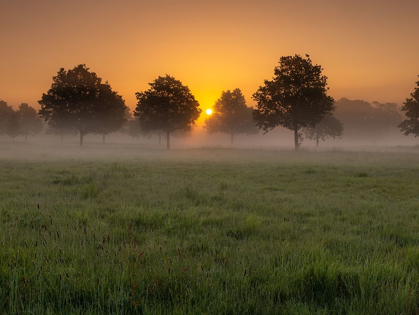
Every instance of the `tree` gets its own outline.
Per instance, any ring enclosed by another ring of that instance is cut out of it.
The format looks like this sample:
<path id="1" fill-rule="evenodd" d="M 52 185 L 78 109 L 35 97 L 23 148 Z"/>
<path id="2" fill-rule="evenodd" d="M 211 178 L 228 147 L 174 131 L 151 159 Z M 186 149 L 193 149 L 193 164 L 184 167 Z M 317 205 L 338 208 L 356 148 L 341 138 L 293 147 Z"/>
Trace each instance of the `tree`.
<path id="1" fill-rule="evenodd" d="M 123 133 L 125 133 L 134 138 L 144 137 L 151 136 L 151 132 L 145 132 L 141 126 L 140 123 L 139 119 L 135 117 L 136 118 L 131 118 L 127 120 L 124 126 Z"/>
<path id="2" fill-rule="evenodd" d="M 105 143 L 105 136 L 110 133 L 113 133 L 119 130 L 127 120 L 126 117 L 126 110 L 128 110 L 122 97 L 112 90 L 108 84 L 107 88 L 103 88 L 103 100 L 101 103 L 101 109 L 97 113 L 95 117 L 96 129 L 95 133 L 102 134 L 103 143 Z"/>
<path id="3" fill-rule="evenodd" d="M 334 112 L 335 117 L 341 121 L 345 127 L 345 138 L 349 139 L 364 140 L 371 140 L 376 141 L 380 138 L 388 139 L 389 134 L 396 131 L 398 126 L 402 120 L 397 104 L 391 103 L 386 103 L 384 104 L 377 102 L 370 103 L 362 100 L 351 100 L 343 98 L 335 103 L 336 110 Z"/>
<path id="4" fill-rule="evenodd" d="M 252 107 L 247 107 L 245 98 L 240 89 L 236 89 L 233 91 L 222 92 L 221 98 L 216 101 L 212 115 L 206 119 L 205 124 L 206 128 L 210 134 L 218 132 L 229 134 L 231 139 L 231 146 L 233 146 L 234 140 L 234 135 L 241 134 L 257 134 L 258 130 L 252 118 Z"/>
<path id="5" fill-rule="evenodd" d="M 20 129 L 19 117 L 17 113 L 14 110 L 13 112 L 9 117 L 6 127 L 6 134 L 13 139 L 13 143 L 15 139 L 15 138 L 21 134 Z"/>
<path id="6" fill-rule="evenodd" d="M 9 122 L 11 115 L 13 115 L 14 111 L 11 106 L 8 106 L 6 101 L 0 100 L 0 135 L 6 134 L 6 128 Z"/>
<path id="7" fill-rule="evenodd" d="M 319 144 L 319 140 L 325 141 L 329 137 L 335 138 L 343 136 L 343 125 L 339 120 L 334 117 L 332 113 L 327 113 L 324 117 L 322 121 L 317 124 L 314 128 L 305 128 L 304 130 L 306 138 L 308 138 L 312 140 L 316 140 L 316 148 Z"/>
<path id="8" fill-rule="evenodd" d="M 404 106 L 402 107 L 402 111 L 405 112 L 407 119 L 406 119 L 400 123 L 399 127 L 404 134 L 405 135 L 413 134 L 415 137 L 419 137 L 419 81 L 415 83 L 417 86 L 412 94 L 411 92 L 411 98 L 406 99 L 406 102 L 404 102 Z"/>
<path id="9" fill-rule="evenodd" d="M 26 103 L 22 103 L 17 111 L 18 119 L 19 117 L 20 130 L 20 134 L 24 136 L 26 142 L 27 140 L 27 136 L 32 136 L 37 134 L 41 132 L 43 128 L 42 120 L 39 118 L 35 109 L 31 107 Z"/>
<path id="10" fill-rule="evenodd" d="M 126 115 L 127 120 L 124 124 L 122 128 L 120 130 L 121 132 L 130 136 L 134 138 L 144 137 L 151 138 L 155 134 L 158 138 L 158 144 L 161 145 L 161 137 L 164 131 L 160 130 L 153 130 L 146 132 L 142 127 L 138 118 L 139 117 L 133 117 L 129 111 Z M 171 134 L 175 136 L 176 136 L 176 132 Z"/>
<path id="11" fill-rule="evenodd" d="M 73 129 L 78 131 L 80 135 L 80 146 L 83 146 L 83 136 L 89 133 L 98 133 L 113 132 L 115 128 L 114 124 L 107 130 L 103 125 L 104 121 L 110 122 L 113 118 L 119 123 L 121 120 L 119 116 L 114 117 L 111 115 L 117 115 L 121 112 L 121 108 L 125 109 L 125 105 L 121 96 L 114 92 L 108 82 L 102 83 L 102 79 L 92 72 L 84 65 L 78 65 L 73 69 L 66 71 L 62 67 L 54 78 L 51 87 L 47 93 L 43 95 L 39 103 L 41 105 L 40 116 L 54 128 L 58 128 L 64 126 L 69 129 Z"/>
<path id="12" fill-rule="evenodd" d="M 185 131 L 191 130 L 192 125 L 198 118 L 201 112 L 199 104 L 187 86 L 184 86 L 181 81 L 177 80 L 173 77 L 167 75 L 164 77 L 159 77 L 153 82 L 148 85 L 152 86 L 147 90 L 143 92 L 137 92 L 136 95 L 138 102 L 134 114 L 138 118 L 142 128 L 145 132 L 161 130 L 164 131 L 167 137 L 167 149 L 170 149 L 170 134 L 178 130 Z"/>
<path id="13" fill-rule="evenodd" d="M 399 109 L 396 103 L 380 103 L 376 101 L 372 102 L 372 106 L 375 110 L 375 118 L 377 121 L 380 120 L 382 127 L 382 129 L 391 129 L 396 127 L 397 125 L 401 123 L 402 119 Z"/>
<path id="14" fill-rule="evenodd" d="M 298 55 L 292 56 L 281 57 L 278 68 L 277 66 L 274 72 L 275 76 L 271 81 L 265 80 L 264 85 L 259 87 L 258 91 L 253 94 L 253 98 L 257 103 L 257 107 L 253 112 L 253 118 L 259 128 L 264 130 L 265 133 L 273 129 L 278 126 L 281 126 L 294 131 L 295 150 L 298 151 L 302 139 L 301 128 L 313 127 L 322 120 L 325 115 L 333 110 L 333 98 L 327 95 L 327 77 L 321 73 L 323 70 L 320 65 L 313 65 L 310 58 L 307 54 L 305 59 Z"/>
<path id="15" fill-rule="evenodd" d="M 154 130 L 147 132 L 142 128 L 139 120 L 138 117 L 133 117 L 131 113 L 127 110 L 125 116 L 127 120 L 121 128 L 120 131 L 121 132 L 130 136 L 134 138 L 145 137 L 149 138 L 154 135 L 158 135 L 159 145 L 161 145 L 161 139 L 162 131 L 160 130 Z"/>

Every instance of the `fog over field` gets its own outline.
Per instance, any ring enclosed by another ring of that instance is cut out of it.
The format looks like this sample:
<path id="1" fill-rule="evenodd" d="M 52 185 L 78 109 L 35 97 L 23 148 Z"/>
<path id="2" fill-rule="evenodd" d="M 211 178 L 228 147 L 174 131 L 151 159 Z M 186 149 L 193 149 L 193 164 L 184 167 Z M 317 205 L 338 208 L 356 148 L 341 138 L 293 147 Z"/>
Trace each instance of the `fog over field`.
<path id="1" fill-rule="evenodd" d="M 376 314 L 417 313 L 419 301 L 410 297 L 419 294 L 418 256 L 418 181 L 417 146 L 305 149 L 295 152 L 293 147 L 236 148 L 222 147 L 180 147 L 167 150 L 155 144 L 93 142 L 93 138 L 80 148 L 77 141 L 62 144 L 58 142 L 2 142 L 0 146 L 0 263 L 0 295 L 2 312 L 113 314 L 194 314 L 198 313 L 231 314 L 308 314 L 317 313 Z"/>
<path id="2" fill-rule="evenodd" d="M 257 141 L 258 136 L 252 136 L 252 142 L 240 142 L 246 140 L 246 136 L 238 137 L 237 145 L 231 149 L 228 139 L 220 139 L 219 145 L 211 144 L 213 137 L 206 143 L 199 138 L 195 143 L 192 139 L 175 139 L 172 151 L 167 151 L 163 145 L 158 145 L 158 139 L 156 138 L 138 140 L 115 134 L 109 137 L 109 143 L 102 144 L 100 136 L 89 136 L 84 147 L 80 148 L 77 137 L 66 139 L 64 143 L 54 140 L 49 137 L 45 139 L 39 136 L 29 142 L 19 142 L 11 143 L 7 141 L 0 142 L 0 159 L 5 160 L 43 160 L 94 159 L 105 160 L 109 159 L 128 160 L 143 158 L 147 160 L 156 157 L 169 160 L 175 157 L 194 157 L 211 160 L 211 158 L 221 157 L 226 160 L 242 157 L 246 160 L 254 155 L 261 156 L 269 155 L 275 162 L 275 156 L 280 160 L 283 155 L 292 157 L 293 146 L 292 139 L 280 146 L 261 138 L 267 142 Z M 352 152 L 365 152 L 366 154 L 379 152 L 383 155 L 397 153 L 401 156 L 405 154 L 415 154 L 419 152 L 419 145 L 415 145 L 415 138 L 410 141 L 398 142 L 394 141 L 393 145 L 367 144 L 363 142 L 355 142 L 347 144 L 339 143 L 328 143 L 322 144 L 321 148 L 316 148 L 314 144 L 309 142 L 301 150 L 301 154 L 314 157 L 325 155 L 329 153 L 339 152 L 339 157 L 350 156 Z"/>

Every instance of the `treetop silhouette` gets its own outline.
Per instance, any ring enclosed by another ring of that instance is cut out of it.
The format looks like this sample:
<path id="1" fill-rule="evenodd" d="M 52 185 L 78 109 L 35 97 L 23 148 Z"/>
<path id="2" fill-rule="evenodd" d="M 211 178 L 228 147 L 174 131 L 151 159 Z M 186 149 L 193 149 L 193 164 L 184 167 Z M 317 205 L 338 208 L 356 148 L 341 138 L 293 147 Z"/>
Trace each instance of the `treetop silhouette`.
<path id="1" fill-rule="evenodd" d="M 362 100 L 350 100 L 346 98 L 342 98 L 335 103 L 335 107 L 334 116 L 342 122 L 345 128 L 345 138 L 363 140 L 371 138 L 375 141 L 381 138 L 386 138 L 391 131 L 396 131 L 398 125 L 403 121 L 396 103 L 384 103 L 374 102 L 370 103 Z"/>
<path id="2" fill-rule="evenodd" d="M 198 102 L 193 95 L 187 86 L 183 85 L 181 81 L 177 80 L 173 77 L 167 75 L 163 77 L 160 76 L 151 83 L 149 89 L 143 92 L 137 92 L 136 95 L 138 101 L 137 106 L 134 112 L 134 116 L 138 117 L 142 129 L 146 132 L 157 130 L 161 130 L 165 132 L 167 137 L 167 148 L 170 149 L 170 134 L 177 130 L 184 131 L 189 131 L 201 113 Z"/>
<path id="3" fill-rule="evenodd" d="M 13 111 L 11 115 L 9 117 L 6 125 L 5 132 L 8 136 L 12 138 L 14 143 L 16 137 L 17 137 L 21 134 L 20 131 L 20 126 L 19 117 L 17 112 Z"/>
<path id="4" fill-rule="evenodd" d="M 417 81 L 415 89 L 413 93 L 411 93 L 411 98 L 406 99 L 402 108 L 402 111 L 405 112 L 406 119 L 400 123 L 399 127 L 405 136 L 412 134 L 417 138 L 419 135 L 419 81 Z"/>
<path id="5" fill-rule="evenodd" d="M 229 134 L 231 139 L 231 144 L 233 147 L 234 140 L 234 136 L 238 134 L 257 134 L 258 130 L 252 118 L 252 107 L 247 107 L 245 98 L 240 89 L 238 88 L 232 91 L 223 91 L 221 97 L 216 101 L 212 115 L 205 120 L 205 127 L 209 133 L 213 133 L 220 132 Z"/>
<path id="6" fill-rule="evenodd" d="M 43 95 L 39 103 L 41 107 L 39 115 L 54 128 L 58 128 L 63 127 L 67 129 L 73 129 L 78 131 L 80 135 L 80 146 L 83 146 L 83 136 L 89 133 L 100 133 L 104 134 L 115 131 L 120 128 L 124 121 L 123 116 L 126 108 L 124 100 L 111 87 L 108 82 L 103 83 L 101 78 L 94 72 L 89 71 L 85 64 L 81 64 L 72 69 L 67 71 L 62 67 L 53 79 L 53 83 L 47 93 Z"/>
<path id="7" fill-rule="evenodd" d="M 22 103 L 17 111 L 18 119 L 19 117 L 20 130 L 20 134 L 24 136 L 26 142 L 28 136 L 32 136 L 37 134 L 41 132 L 43 128 L 42 120 L 39 118 L 35 109 L 26 103 Z"/>
<path id="8" fill-rule="evenodd" d="M 7 102 L 0 100 L 0 135 L 6 134 L 6 129 L 10 118 L 15 112 L 12 107 L 7 105 Z"/>
<path id="9" fill-rule="evenodd" d="M 320 122 L 316 124 L 314 128 L 304 128 L 305 137 L 316 141 L 316 148 L 319 144 L 319 140 L 325 141 L 328 137 L 334 138 L 342 136 L 344 128 L 341 122 L 335 117 L 334 117 L 332 113 L 327 113 L 324 117 Z"/>
<path id="10" fill-rule="evenodd" d="M 301 128 L 313 127 L 322 120 L 325 114 L 330 113 L 333 109 L 333 98 L 327 95 L 327 77 L 322 73 L 323 69 L 320 65 L 313 65 L 312 61 L 308 55 L 304 58 L 298 55 L 293 56 L 280 57 L 279 66 L 274 69 L 274 76 L 272 80 L 265 80 L 263 85 L 253 95 L 253 99 L 257 102 L 257 106 L 253 113 L 253 117 L 258 127 L 266 133 L 278 126 L 281 126 L 294 131 L 295 150 L 299 149 L 302 138 L 300 131 Z"/>

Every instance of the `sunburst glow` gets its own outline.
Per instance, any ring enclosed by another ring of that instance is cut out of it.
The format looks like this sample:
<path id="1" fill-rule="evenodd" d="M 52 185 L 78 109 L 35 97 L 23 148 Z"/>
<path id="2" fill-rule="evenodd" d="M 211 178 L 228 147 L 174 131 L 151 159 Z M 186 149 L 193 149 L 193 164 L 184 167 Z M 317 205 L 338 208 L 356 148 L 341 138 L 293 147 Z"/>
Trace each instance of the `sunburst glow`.
<path id="1" fill-rule="evenodd" d="M 213 113 L 212 109 L 207 109 L 206 112 L 207 115 L 211 115 Z"/>

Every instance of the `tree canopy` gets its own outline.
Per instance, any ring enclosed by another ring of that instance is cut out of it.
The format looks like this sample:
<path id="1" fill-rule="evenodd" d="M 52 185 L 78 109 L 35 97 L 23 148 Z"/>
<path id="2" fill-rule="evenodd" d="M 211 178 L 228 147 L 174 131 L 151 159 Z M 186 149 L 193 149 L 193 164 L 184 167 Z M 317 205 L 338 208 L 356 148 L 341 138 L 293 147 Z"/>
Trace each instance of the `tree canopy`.
<path id="1" fill-rule="evenodd" d="M 122 132 L 134 138 L 145 137 L 150 136 L 153 134 L 150 132 L 145 132 L 141 126 L 138 117 L 133 117 L 135 118 L 130 118 L 124 125 Z"/>
<path id="2" fill-rule="evenodd" d="M 341 121 L 345 127 L 345 138 L 352 139 L 373 140 L 375 141 L 381 138 L 387 138 L 389 133 L 397 131 L 397 127 L 402 120 L 397 104 L 393 103 L 383 103 L 375 102 L 369 103 L 362 100 L 351 100 L 343 98 L 335 103 L 336 110 L 334 112 L 335 117 Z"/>
<path id="3" fill-rule="evenodd" d="M 62 67 L 53 79 L 53 83 L 47 93 L 43 95 L 39 103 L 41 105 L 40 116 L 54 128 L 58 128 L 73 129 L 78 131 L 80 135 L 80 145 L 83 146 L 83 136 L 89 133 L 107 133 L 115 131 L 120 128 L 124 121 L 123 116 L 126 107 L 122 97 L 112 90 L 108 82 L 103 83 L 101 78 L 97 76 L 96 72 L 92 72 L 84 65 L 79 65 L 74 68 L 67 71 Z M 109 123 L 109 127 L 105 126 Z"/>
<path id="4" fill-rule="evenodd" d="M 101 103 L 101 109 L 97 113 L 95 117 L 95 133 L 103 135 L 103 142 L 105 142 L 105 136 L 108 134 L 113 133 L 121 129 L 121 128 L 127 120 L 126 113 L 127 107 L 123 98 L 114 91 L 107 85 L 102 88 L 102 96 L 103 100 Z"/>
<path id="5" fill-rule="evenodd" d="M 411 93 L 411 98 L 406 99 L 402 108 L 402 111 L 405 112 L 406 119 L 400 123 L 399 127 L 405 136 L 412 134 L 417 138 L 419 135 L 419 81 L 415 83 L 417 84 L 413 93 Z"/>
<path id="6" fill-rule="evenodd" d="M 14 111 L 13 112 L 9 117 L 8 121 L 7 121 L 5 133 L 10 137 L 13 139 L 13 143 L 16 137 L 20 135 L 20 125 L 19 118 L 18 114 Z"/>
<path id="7" fill-rule="evenodd" d="M 173 77 L 167 75 L 163 77 L 159 77 L 150 84 L 150 88 L 143 92 L 137 92 L 136 95 L 138 101 L 137 106 L 134 112 L 134 116 L 138 117 L 139 123 L 145 132 L 156 130 L 161 130 L 165 132 L 167 136 L 167 148 L 170 149 L 170 134 L 177 130 L 184 131 L 191 130 L 192 126 L 198 118 L 201 112 L 199 104 L 187 86 L 183 85 L 181 81 L 177 80 Z"/>
<path id="8" fill-rule="evenodd" d="M 253 94 L 253 99 L 257 102 L 257 106 L 253 113 L 253 117 L 258 127 L 266 133 L 278 126 L 281 126 L 294 131 L 295 150 L 298 150 L 302 139 L 301 128 L 313 127 L 322 120 L 325 115 L 333 110 L 333 98 L 327 95 L 327 77 L 322 74 L 323 68 L 319 65 L 313 65 L 312 61 L 308 55 L 304 58 L 298 55 L 281 57 L 279 62 L 279 66 L 275 68 L 273 80 L 265 80 L 264 85 L 259 87 L 258 91 Z"/>
<path id="9" fill-rule="evenodd" d="M 12 107 L 7 105 L 7 102 L 0 100 L 0 135 L 6 134 L 6 129 L 9 122 L 11 115 L 13 115 L 14 111 Z"/>
<path id="10" fill-rule="evenodd" d="M 27 136 L 32 136 L 37 134 L 41 132 L 43 128 L 42 120 L 39 118 L 35 109 L 26 103 L 22 103 L 17 111 L 18 119 L 19 117 L 20 130 L 20 134 L 24 136 L 26 142 Z"/>
<path id="11" fill-rule="evenodd" d="M 317 148 L 320 140 L 325 141 L 328 137 L 334 138 L 343 136 L 343 131 L 344 129 L 342 123 L 338 119 L 334 117 L 332 113 L 327 113 L 321 121 L 313 128 L 304 128 L 305 137 L 316 141 L 316 146 Z"/>
<path id="12" fill-rule="evenodd" d="M 229 134 L 231 138 L 231 146 L 234 142 L 234 135 L 241 134 L 257 134 L 258 130 L 252 118 L 252 107 L 247 107 L 245 98 L 240 89 L 238 88 L 232 91 L 229 90 L 225 92 L 223 90 L 221 97 L 216 102 L 214 106 L 212 115 L 206 119 L 205 124 L 206 128 L 209 133 L 213 133 L 220 132 Z"/>

